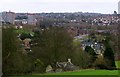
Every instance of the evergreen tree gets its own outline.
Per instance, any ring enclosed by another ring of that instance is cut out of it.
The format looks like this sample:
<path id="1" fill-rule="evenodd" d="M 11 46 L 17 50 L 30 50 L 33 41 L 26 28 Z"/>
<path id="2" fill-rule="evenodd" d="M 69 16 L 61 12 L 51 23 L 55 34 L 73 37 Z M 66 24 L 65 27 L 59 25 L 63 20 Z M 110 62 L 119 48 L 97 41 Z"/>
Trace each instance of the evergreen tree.
<path id="1" fill-rule="evenodd" d="M 109 43 L 110 40 L 107 36 L 105 42 L 104 40 L 105 49 L 104 54 L 103 54 L 106 61 L 108 65 L 108 67 L 112 68 L 110 67 L 116 67 L 115 64 L 114 53 Z"/>

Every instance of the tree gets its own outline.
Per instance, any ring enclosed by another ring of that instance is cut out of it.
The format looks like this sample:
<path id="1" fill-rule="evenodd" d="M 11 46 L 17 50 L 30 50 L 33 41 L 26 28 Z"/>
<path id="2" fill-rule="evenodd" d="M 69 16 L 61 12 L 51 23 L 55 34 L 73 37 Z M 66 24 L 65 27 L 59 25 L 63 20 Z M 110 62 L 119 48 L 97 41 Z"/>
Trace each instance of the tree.
<path id="1" fill-rule="evenodd" d="M 50 65 L 52 65 L 53 68 L 56 69 L 56 62 L 62 61 L 66 61 L 67 59 L 71 57 L 71 55 L 70 55 L 72 51 L 72 40 L 73 40 L 68 33 L 63 27 L 51 27 L 48 29 L 46 29 L 41 32 L 38 33 L 37 31 L 37 34 L 35 33 L 36 36 L 35 37 L 33 40 L 34 43 L 34 41 L 37 42 L 37 45 L 32 47 L 33 52 L 32 55 L 35 55 L 33 56 L 39 59 L 43 62 L 45 66 Z"/>
<path id="2" fill-rule="evenodd" d="M 55 21 L 53 19 L 47 18 L 42 19 L 44 20 L 39 20 L 37 24 L 38 28 L 45 29 L 48 27 L 51 27 Z"/>
<path id="3" fill-rule="evenodd" d="M 116 52 L 117 50 L 116 54 L 117 60 L 120 60 L 120 38 L 119 40 L 120 36 L 120 23 L 118 23 L 116 30 L 117 30 L 117 34 L 114 38 L 116 39 L 114 40 L 116 47 Z M 118 17 L 120 18 L 120 14 Z M 119 22 L 120 22 L 120 21 L 119 20 Z"/>
<path id="4" fill-rule="evenodd" d="M 72 54 L 71 52 L 72 56 L 72 63 L 80 67 L 81 68 L 89 68 L 90 63 L 91 61 L 91 57 L 88 53 L 83 51 L 80 46 L 81 46 L 81 44 L 79 40 L 74 40 L 73 43 L 73 49 L 74 47 Z"/>
<path id="5" fill-rule="evenodd" d="M 12 27 L 4 29 L 2 29 L 2 69 L 3 75 L 19 74 L 27 73 L 32 70 L 32 65 L 30 61 L 30 57 L 29 59 L 28 55 L 22 54 L 22 50 L 19 48 L 19 44 L 20 45 L 18 40 L 16 36 L 17 36 L 15 32 L 14 28 L 10 28 Z"/>
<path id="6" fill-rule="evenodd" d="M 108 62 L 108 68 L 115 67 L 116 67 L 115 64 L 114 53 L 109 43 L 110 40 L 109 37 L 106 37 L 106 40 L 104 41 L 105 49 L 104 54 L 103 54 L 106 61 L 107 64 Z"/>
<path id="7" fill-rule="evenodd" d="M 91 66 L 92 66 L 97 57 L 96 53 L 95 53 L 94 49 L 89 46 L 86 46 L 85 48 L 85 52 L 87 52 L 91 57 Z"/>
<path id="8" fill-rule="evenodd" d="M 96 69 L 106 69 L 107 67 L 107 63 L 105 61 L 104 57 L 99 55 L 97 59 L 95 61 L 93 65 Z"/>

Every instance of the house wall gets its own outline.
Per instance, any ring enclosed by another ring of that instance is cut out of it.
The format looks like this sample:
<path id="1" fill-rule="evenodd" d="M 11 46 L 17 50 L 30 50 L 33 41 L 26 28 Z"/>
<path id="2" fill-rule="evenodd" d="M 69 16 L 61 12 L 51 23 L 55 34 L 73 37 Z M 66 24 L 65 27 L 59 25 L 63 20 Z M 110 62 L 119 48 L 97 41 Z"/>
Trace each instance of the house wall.
<path id="1" fill-rule="evenodd" d="M 2 18 L 4 22 L 8 22 L 12 24 L 14 24 L 15 18 L 15 13 L 13 12 L 2 12 Z"/>
<path id="2" fill-rule="evenodd" d="M 120 14 L 120 0 L 118 3 L 118 14 Z"/>
<path id="3" fill-rule="evenodd" d="M 28 24 L 31 25 L 36 25 L 37 20 L 36 19 L 35 15 L 33 14 L 28 14 Z"/>

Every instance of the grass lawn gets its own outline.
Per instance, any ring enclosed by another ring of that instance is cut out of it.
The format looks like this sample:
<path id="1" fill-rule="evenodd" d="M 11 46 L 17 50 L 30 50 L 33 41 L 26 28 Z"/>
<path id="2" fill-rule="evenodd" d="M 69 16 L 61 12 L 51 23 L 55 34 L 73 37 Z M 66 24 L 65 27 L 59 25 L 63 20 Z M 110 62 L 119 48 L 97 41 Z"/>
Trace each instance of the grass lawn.
<path id="1" fill-rule="evenodd" d="M 79 70 L 81 71 L 68 72 L 59 73 L 47 74 L 48 75 L 118 75 L 118 70 Z"/>
<path id="2" fill-rule="evenodd" d="M 118 71 L 116 70 L 79 70 L 81 71 L 68 72 L 55 73 L 43 74 L 30 75 L 22 76 L 9 76 L 12 77 L 38 77 L 43 76 L 44 77 L 45 76 L 49 76 L 47 75 L 52 76 L 65 75 L 97 75 L 95 76 L 100 75 L 118 75 Z"/>

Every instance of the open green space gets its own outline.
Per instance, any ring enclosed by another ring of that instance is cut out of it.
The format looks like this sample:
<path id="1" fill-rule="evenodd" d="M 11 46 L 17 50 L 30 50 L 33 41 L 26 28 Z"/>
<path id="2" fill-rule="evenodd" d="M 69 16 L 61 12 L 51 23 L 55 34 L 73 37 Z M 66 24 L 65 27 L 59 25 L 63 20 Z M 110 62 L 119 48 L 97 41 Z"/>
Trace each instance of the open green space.
<path id="1" fill-rule="evenodd" d="M 81 71 L 77 71 L 73 72 L 75 71 L 71 72 L 66 72 L 60 73 L 48 74 L 49 75 L 118 75 L 118 70 L 79 70 Z"/>
<path id="2" fill-rule="evenodd" d="M 44 76 L 47 75 L 45 76 L 50 75 L 48 76 L 54 75 L 52 76 L 59 75 L 97 75 L 95 76 L 100 75 L 118 75 L 118 70 L 80 70 L 80 71 L 66 72 L 59 73 L 55 73 L 43 74 L 44 75 L 40 74 L 33 75 L 19 76 L 9 76 L 12 77 L 35 77 Z"/>

